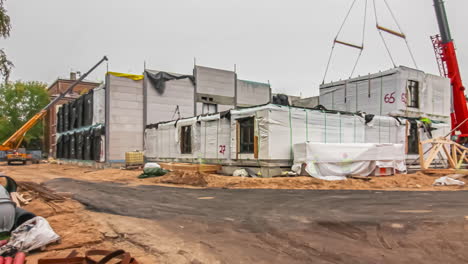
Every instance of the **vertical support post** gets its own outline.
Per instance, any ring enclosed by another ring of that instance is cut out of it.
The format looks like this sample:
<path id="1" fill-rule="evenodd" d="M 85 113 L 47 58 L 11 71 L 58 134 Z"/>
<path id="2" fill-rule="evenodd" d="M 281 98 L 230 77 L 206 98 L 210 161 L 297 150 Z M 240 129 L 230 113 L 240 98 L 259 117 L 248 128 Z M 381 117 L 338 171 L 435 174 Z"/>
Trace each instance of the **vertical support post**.
<path id="1" fill-rule="evenodd" d="M 106 73 L 105 84 L 105 162 L 109 161 L 109 154 L 110 131 L 110 127 L 109 123 L 110 117 L 110 75 Z"/>
<path id="2" fill-rule="evenodd" d="M 423 170 L 427 169 L 425 165 L 424 158 L 424 153 L 421 141 L 418 142 L 419 155 L 420 161 L 420 166 L 422 170 L 423 168 Z"/>

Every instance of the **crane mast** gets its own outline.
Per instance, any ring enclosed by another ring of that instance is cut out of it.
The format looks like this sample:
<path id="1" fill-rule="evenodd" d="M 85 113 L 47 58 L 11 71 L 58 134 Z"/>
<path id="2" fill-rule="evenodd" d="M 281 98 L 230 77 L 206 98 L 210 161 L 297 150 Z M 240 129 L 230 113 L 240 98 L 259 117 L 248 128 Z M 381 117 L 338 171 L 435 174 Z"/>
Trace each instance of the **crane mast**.
<path id="1" fill-rule="evenodd" d="M 468 122 L 462 123 L 466 119 L 468 118 L 468 110 L 464 93 L 465 89 L 463 85 L 460 72 L 457 58 L 454 43 L 451 34 L 444 2 L 443 0 L 434 0 L 434 6 L 439 28 L 440 34 L 435 36 L 431 37 L 433 43 L 441 74 L 450 79 L 452 90 L 452 105 L 451 114 L 452 128 L 456 128 L 460 124 L 459 130 L 464 138 L 468 136 Z"/>

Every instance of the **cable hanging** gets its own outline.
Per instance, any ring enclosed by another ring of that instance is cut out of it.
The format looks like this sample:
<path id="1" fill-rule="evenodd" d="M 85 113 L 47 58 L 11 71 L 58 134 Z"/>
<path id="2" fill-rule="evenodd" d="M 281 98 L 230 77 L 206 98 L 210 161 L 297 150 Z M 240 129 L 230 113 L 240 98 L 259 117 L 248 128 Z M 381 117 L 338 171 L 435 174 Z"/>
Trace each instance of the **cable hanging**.
<path id="1" fill-rule="evenodd" d="M 362 40 L 361 45 L 358 45 L 351 43 L 339 40 L 339 37 L 343 29 L 345 24 L 349 17 L 357 1 L 358 0 L 353 0 L 353 1 L 333 41 L 333 42 L 323 78 L 322 84 L 324 84 L 330 67 L 334 52 L 336 44 L 338 44 L 352 48 L 359 49 L 359 53 L 353 66 L 350 77 L 351 78 L 354 74 L 363 52 L 364 46 L 367 17 L 368 0 L 365 0 L 364 14 L 363 23 L 362 36 Z M 408 41 L 406 36 L 403 32 L 402 28 L 398 22 L 395 15 L 390 7 L 387 0 L 383 0 L 384 3 L 397 27 L 398 30 L 393 30 L 383 26 L 379 23 L 377 9 L 376 4 L 376 0 L 373 0 L 374 16 L 375 16 L 376 26 L 378 32 L 393 66 L 396 67 L 396 64 L 391 52 L 390 48 L 383 34 L 383 32 L 403 39 L 404 40 L 412 61 L 416 69 L 418 68 L 414 55 L 411 49 Z"/>
<path id="2" fill-rule="evenodd" d="M 343 29 L 344 26 L 351 12 L 357 1 L 358 0 L 354 0 L 351 5 L 333 41 L 332 47 L 331 50 L 326 67 L 322 83 L 323 85 L 325 81 L 333 55 L 336 44 L 338 44 L 357 49 L 361 50 L 359 52 L 359 53 L 352 70 L 351 75 L 352 76 L 355 70 L 359 60 L 362 54 L 364 48 L 365 26 L 366 28 L 367 6 L 367 0 L 365 0 L 365 7 L 362 39 L 361 45 L 358 45 L 343 41 L 339 40 L 338 38 Z"/>
<path id="3" fill-rule="evenodd" d="M 379 24 L 378 19 L 376 4 L 376 0 L 373 0 L 375 17 L 376 21 L 376 27 L 387 50 L 391 59 L 393 65 L 396 67 L 393 57 L 391 55 L 390 50 L 388 46 L 382 33 L 383 32 L 402 38 L 405 42 L 407 48 L 413 63 L 416 69 L 418 69 L 418 67 L 414 56 L 406 36 L 403 32 L 402 28 L 398 22 L 398 21 L 391 8 L 387 1 L 388 0 L 383 0 L 383 1 L 391 16 L 398 29 L 398 31 L 394 30 L 384 27 Z"/>

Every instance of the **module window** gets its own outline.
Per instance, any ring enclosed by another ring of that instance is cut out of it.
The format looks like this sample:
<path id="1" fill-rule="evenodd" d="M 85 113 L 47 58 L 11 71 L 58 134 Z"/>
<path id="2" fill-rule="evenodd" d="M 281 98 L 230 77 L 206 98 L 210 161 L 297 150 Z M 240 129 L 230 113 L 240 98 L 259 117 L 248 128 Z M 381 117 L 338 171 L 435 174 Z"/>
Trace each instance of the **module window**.
<path id="1" fill-rule="evenodd" d="M 408 80 L 407 89 L 407 105 L 408 107 L 419 108 L 419 82 L 411 80 Z"/>
<path id="2" fill-rule="evenodd" d="M 251 118 L 247 118 L 238 120 L 239 128 L 239 141 L 240 139 L 239 148 L 239 153 L 254 153 L 254 117 L 249 117 Z"/>
<path id="3" fill-rule="evenodd" d="M 182 126 L 181 129 L 181 136 L 180 140 L 181 144 L 180 145 L 182 154 L 191 154 L 192 152 L 192 130 L 192 126 Z"/>

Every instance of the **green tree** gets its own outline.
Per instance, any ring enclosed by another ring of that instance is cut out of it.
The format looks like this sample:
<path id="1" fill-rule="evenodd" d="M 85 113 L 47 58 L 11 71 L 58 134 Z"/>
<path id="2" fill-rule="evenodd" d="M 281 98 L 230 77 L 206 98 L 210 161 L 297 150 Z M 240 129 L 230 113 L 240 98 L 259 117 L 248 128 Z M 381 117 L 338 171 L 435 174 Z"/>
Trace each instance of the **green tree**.
<path id="1" fill-rule="evenodd" d="M 0 84 L 0 143 L 3 143 L 7 139 L 27 121 L 42 109 L 46 105 L 49 103 L 49 97 L 46 90 L 46 84 L 34 81 L 28 82 L 18 81 L 14 83 Z M 38 122 L 26 135 L 23 142 L 23 147 L 32 147 L 32 145 L 36 148 L 41 146 L 40 143 L 43 139 L 43 126 L 42 122 Z"/>
<path id="2" fill-rule="evenodd" d="M 11 25 L 10 18 L 7 14 L 7 11 L 4 5 L 4 4 L 6 0 L 0 0 L 0 37 L 3 38 L 8 38 L 10 35 Z M 5 49 L 0 49 L 0 75 L 4 80 L 6 84 L 7 82 L 11 72 L 12 67 L 14 66 L 12 62 L 8 59 L 4 50 Z"/>

